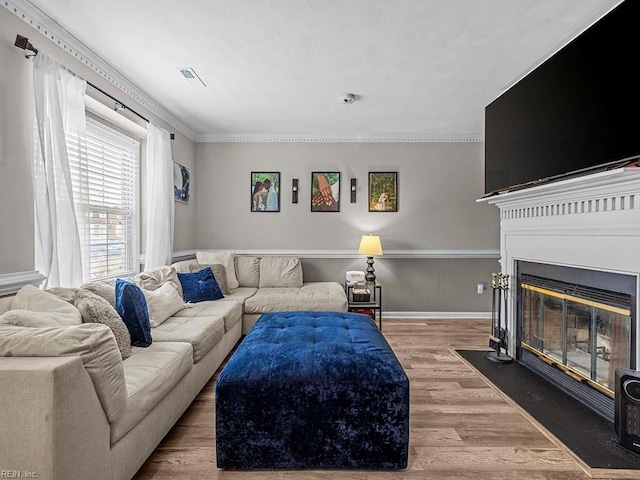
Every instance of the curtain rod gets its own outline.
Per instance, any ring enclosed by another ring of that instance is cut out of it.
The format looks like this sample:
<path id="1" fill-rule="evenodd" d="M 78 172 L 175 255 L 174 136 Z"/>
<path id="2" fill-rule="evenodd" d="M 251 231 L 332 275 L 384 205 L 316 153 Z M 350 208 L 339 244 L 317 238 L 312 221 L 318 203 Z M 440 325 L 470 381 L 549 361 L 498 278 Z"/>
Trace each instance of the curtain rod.
<path id="1" fill-rule="evenodd" d="M 116 103 L 116 109 L 123 109 L 128 110 L 146 122 L 151 123 L 147 118 L 125 104 L 121 101 L 93 83 L 87 80 L 85 80 L 87 84 Z M 38 55 L 38 50 L 29 42 L 28 38 L 18 34 L 15 41 L 14 46 L 33 53 L 32 55 L 26 55 L 27 59 Z M 170 132 L 170 139 L 175 140 L 175 134 Z"/>

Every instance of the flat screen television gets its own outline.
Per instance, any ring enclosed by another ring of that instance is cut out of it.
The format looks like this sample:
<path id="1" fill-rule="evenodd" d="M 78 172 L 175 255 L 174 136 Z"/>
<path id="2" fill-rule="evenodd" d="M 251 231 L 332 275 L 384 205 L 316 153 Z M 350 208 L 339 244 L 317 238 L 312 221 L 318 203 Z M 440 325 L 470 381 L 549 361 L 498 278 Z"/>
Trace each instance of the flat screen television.
<path id="1" fill-rule="evenodd" d="M 640 155 L 640 78 L 634 71 L 640 63 L 640 39 L 637 28 L 640 17 L 640 0 L 626 0 L 521 80 L 485 108 L 485 194 L 523 184 L 605 164 Z"/>

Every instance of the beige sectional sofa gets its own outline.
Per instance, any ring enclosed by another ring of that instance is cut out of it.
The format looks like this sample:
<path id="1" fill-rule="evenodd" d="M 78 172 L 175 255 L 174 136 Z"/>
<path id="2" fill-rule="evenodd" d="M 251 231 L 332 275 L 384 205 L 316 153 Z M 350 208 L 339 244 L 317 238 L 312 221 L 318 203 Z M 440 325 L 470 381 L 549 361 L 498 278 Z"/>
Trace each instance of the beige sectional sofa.
<path id="1" fill-rule="evenodd" d="M 45 328 L 0 325 L 0 469 L 34 473 L 40 479 L 66 480 L 71 479 L 119 480 L 131 478 L 186 409 L 261 313 L 290 310 L 346 310 L 347 302 L 341 284 L 331 282 L 302 284 L 302 270 L 299 260 L 285 257 L 235 257 L 234 264 L 238 285 L 223 299 L 198 303 L 179 311 L 152 331 L 153 343 L 149 348 L 132 347 L 132 355 L 123 361 L 109 326 L 91 323 Z M 12 296 L 0 298 L 0 315 L 12 308 Z M 176 271 L 187 272 L 196 261 L 174 263 Z"/>

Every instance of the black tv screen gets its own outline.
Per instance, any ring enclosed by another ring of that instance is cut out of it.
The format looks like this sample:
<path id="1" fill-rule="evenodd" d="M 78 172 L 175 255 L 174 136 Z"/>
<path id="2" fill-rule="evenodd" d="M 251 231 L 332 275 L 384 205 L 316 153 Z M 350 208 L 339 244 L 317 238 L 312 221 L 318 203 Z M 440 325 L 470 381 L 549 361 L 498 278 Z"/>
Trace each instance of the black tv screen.
<path id="1" fill-rule="evenodd" d="M 640 78 L 635 72 L 640 60 L 640 39 L 637 28 L 640 17 L 640 0 L 626 0 L 487 106 L 485 110 L 485 194 L 517 185 L 571 172 L 640 155 Z"/>

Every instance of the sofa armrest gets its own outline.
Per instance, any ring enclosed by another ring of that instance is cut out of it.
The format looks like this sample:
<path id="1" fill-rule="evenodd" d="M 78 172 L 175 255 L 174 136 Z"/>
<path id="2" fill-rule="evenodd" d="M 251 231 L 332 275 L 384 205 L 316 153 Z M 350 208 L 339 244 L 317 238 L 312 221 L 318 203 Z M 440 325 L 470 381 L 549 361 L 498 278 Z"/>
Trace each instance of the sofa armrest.
<path id="1" fill-rule="evenodd" d="M 0 437 L 0 470 L 27 472 L 33 472 L 33 478 L 55 480 L 89 478 L 102 480 L 111 479 L 110 452 L 110 427 L 91 380 L 79 357 L 0 357 L 0 423 L 2 430 Z"/>

